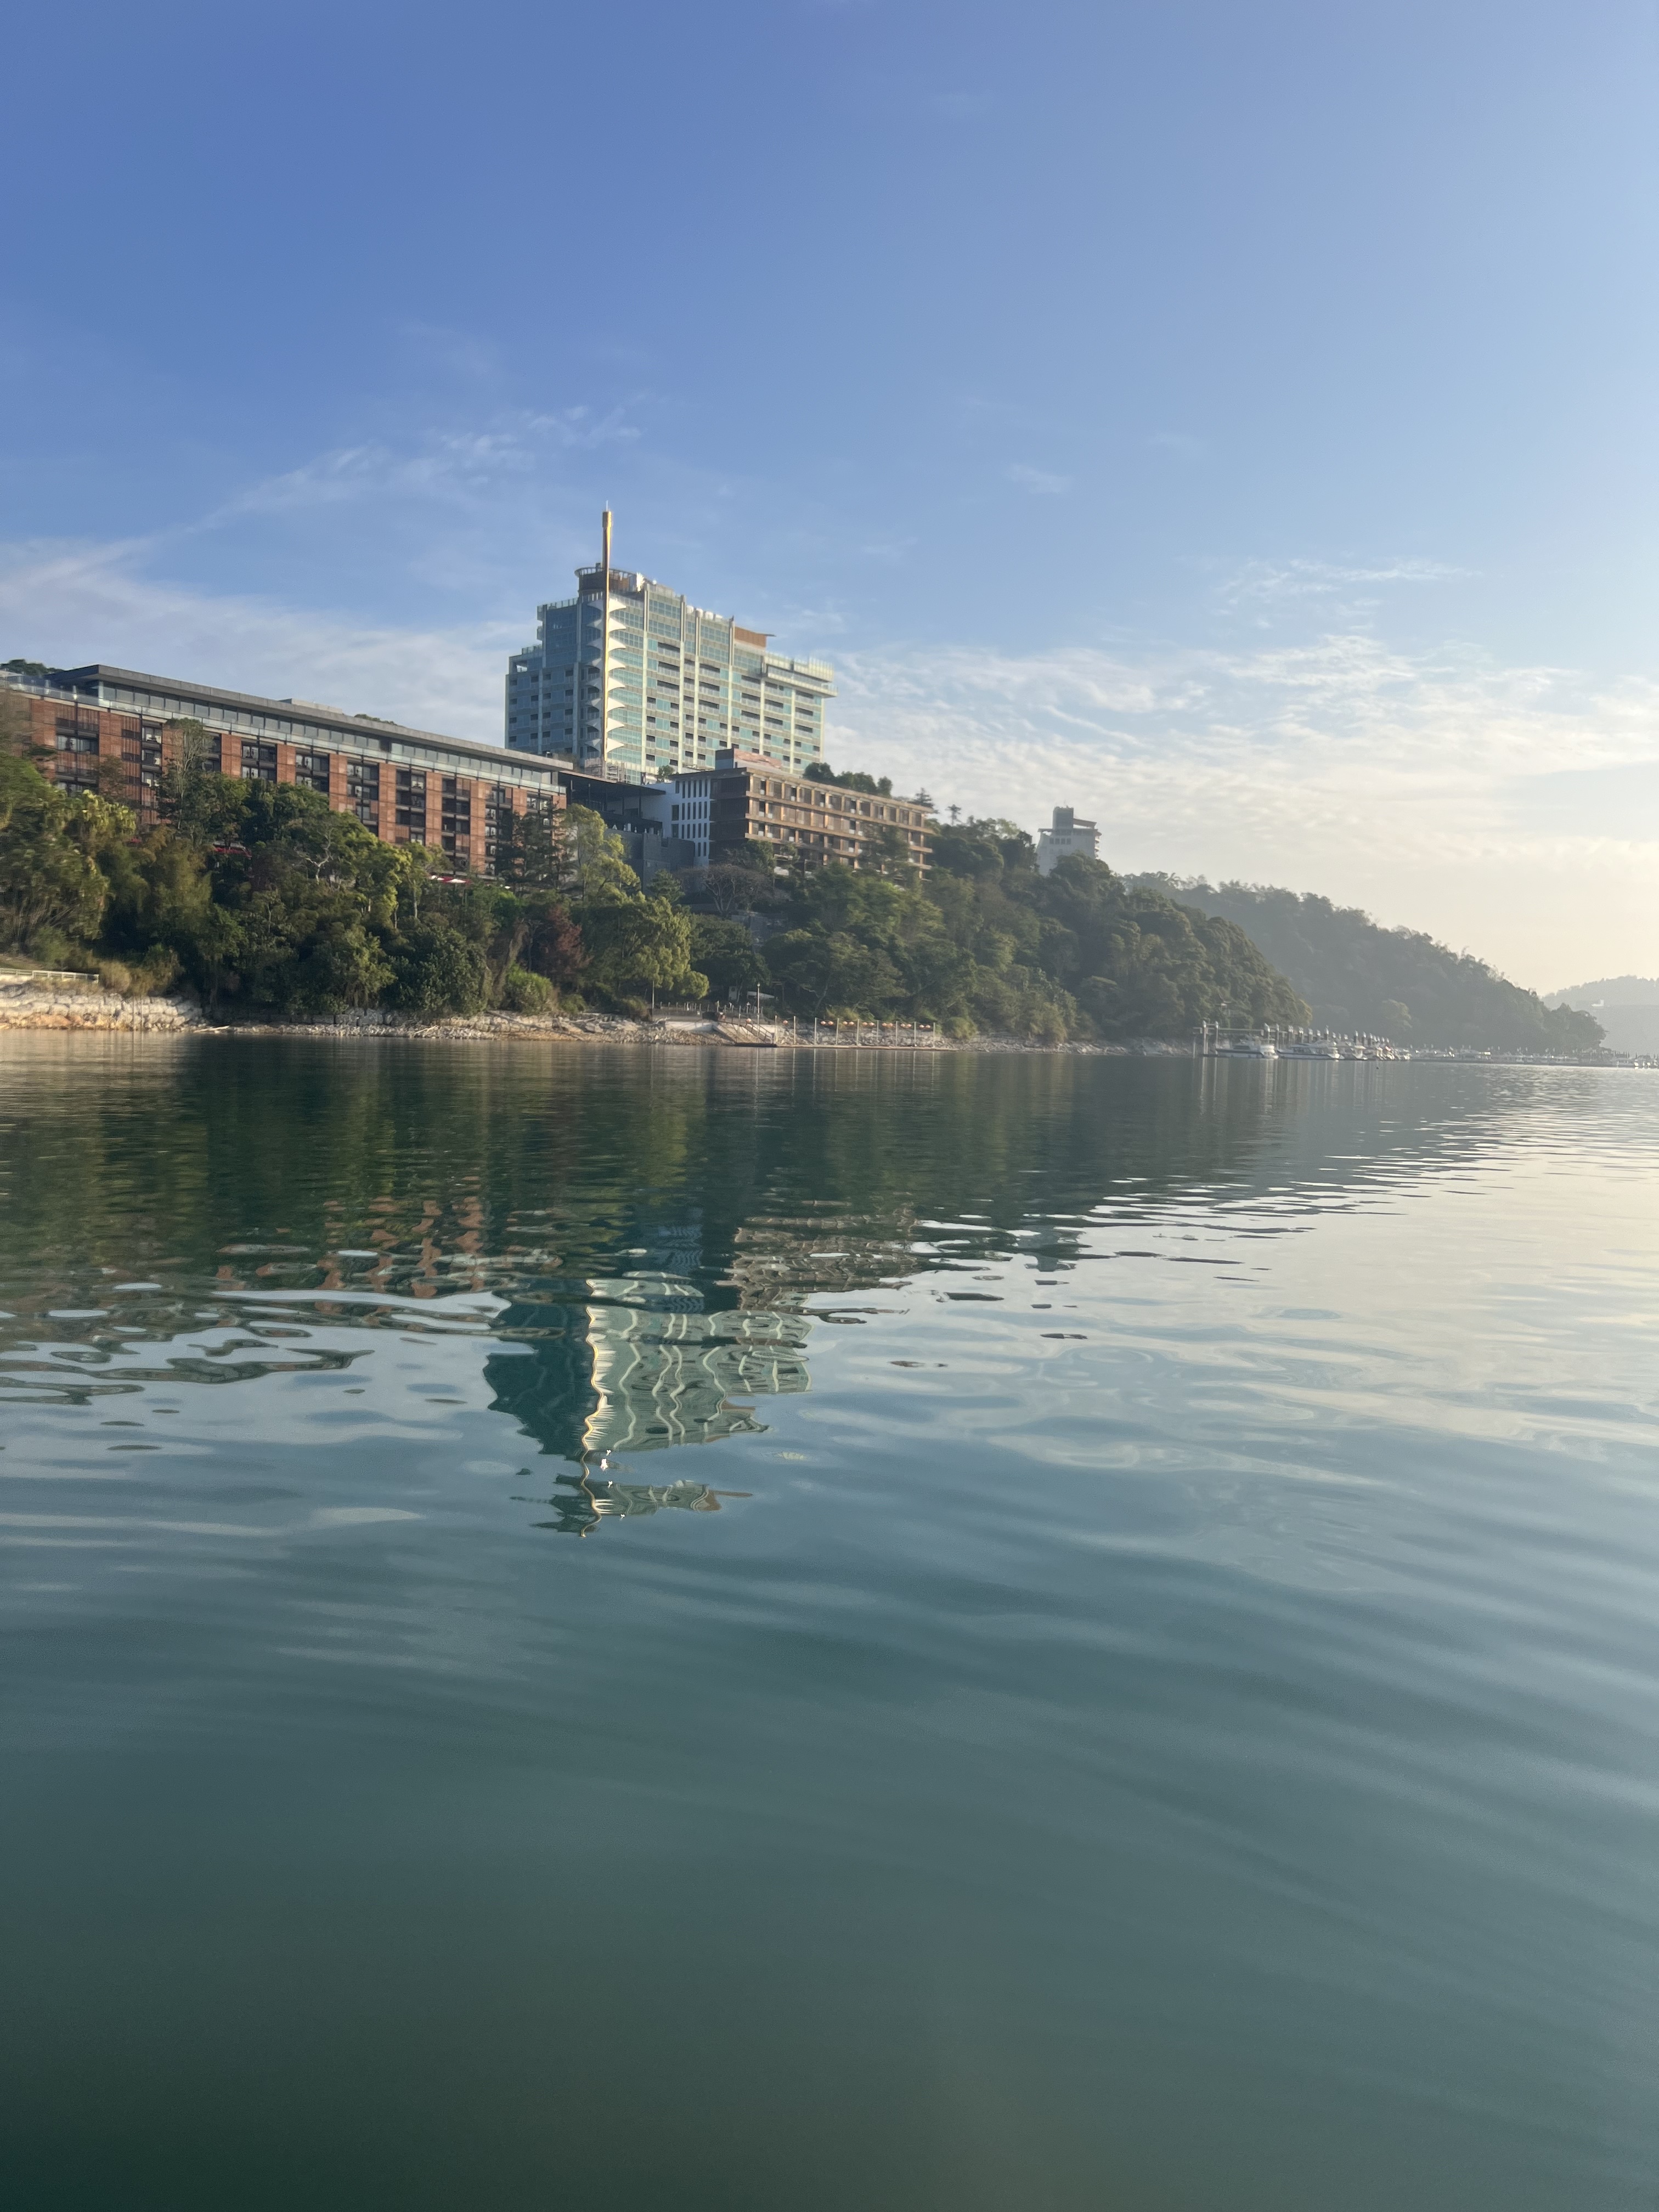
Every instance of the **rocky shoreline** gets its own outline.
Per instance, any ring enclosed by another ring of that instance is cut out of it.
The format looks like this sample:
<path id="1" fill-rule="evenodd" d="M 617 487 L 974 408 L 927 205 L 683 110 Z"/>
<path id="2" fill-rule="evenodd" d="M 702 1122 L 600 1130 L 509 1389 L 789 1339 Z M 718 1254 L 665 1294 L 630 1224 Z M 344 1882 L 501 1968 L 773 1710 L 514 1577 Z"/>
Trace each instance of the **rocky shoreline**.
<path id="1" fill-rule="evenodd" d="M 0 990 L 0 1033 L 26 1031 L 260 1036 L 276 1035 L 338 1041 L 414 1039 L 459 1042 L 562 1042 L 675 1048 L 839 1050 L 893 1053 L 1054 1053 L 1091 1056 L 1181 1053 L 1188 1048 L 1156 1041 L 1131 1044 L 1084 1042 L 1053 1044 L 994 1035 L 957 1039 L 866 1024 L 857 1034 L 802 1025 L 799 1035 L 781 1025 L 665 1019 L 648 1021 L 593 1013 L 532 1016 L 501 1013 L 422 1021 L 373 1010 L 319 1021 L 214 1021 L 188 1000 L 121 996 L 89 981 L 88 987 L 7 982 Z"/>

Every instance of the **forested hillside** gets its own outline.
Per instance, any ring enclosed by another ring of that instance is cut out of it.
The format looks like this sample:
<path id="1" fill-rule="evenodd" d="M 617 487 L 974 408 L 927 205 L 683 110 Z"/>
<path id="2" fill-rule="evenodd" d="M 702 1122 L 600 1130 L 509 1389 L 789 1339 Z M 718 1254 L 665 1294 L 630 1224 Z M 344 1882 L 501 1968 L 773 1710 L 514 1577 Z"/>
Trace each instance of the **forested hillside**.
<path id="1" fill-rule="evenodd" d="M 1006 822 L 974 822 L 939 833 L 933 874 L 919 875 L 899 843 L 872 847 L 877 870 L 787 869 L 771 848 L 749 848 L 734 864 L 641 886 L 615 836 L 586 811 L 520 824 L 501 848 L 496 880 L 448 880 L 442 854 L 417 845 L 390 846 L 309 790 L 169 769 L 158 823 L 146 830 L 113 798 L 60 790 L 15 750 L 0 756 L 0 953 L 94 970 L 120 990 L 189 990 L 211 1012 L 299 1018 L 381 1006 L 424 1017 L 580 1005 L 641 1012 L 653 1002 L 763 995 L 781 1012 L 807 1016 L 925 1020 L 960 1036 L 983 1030 L 1044 1040 L 1186 1036 L 1202 1018 L 1295 1022 L 1306 1010 L 1240 930 L 1077 858 L 1042 878 L 1030 836 Z"/>
<path id="2" fill-rule="evenodd" d="M 98 794 L 63 793 L 15 753 L 0 756 L 0 952 L 96 971 L 119 990 L 188 990 L 212 1012 L 306 1018 L 380 1006 L 427 1018 L 501 1008 L 535 1012 L 579 990 L 606 1003 L 702 994 L 708 980 L 690 965 L 692 920 L 671 900 L 647 898 L 597 817 L 575 811 L 556 836 L 531 821 L 502 853 L 501 880 L 445 880 L 445 856 L 421 845 L 389 846 L 319 795 L 299 787 L 169 770 L 162 823 L 141 835 L 128 808 Z"/>
<path id="3" fill-rule="evenodd" d="M 1039 875 L 1032 839 L 1012 823 L 980 819 L 939 830 L 934 840 L 933 871 L 923 878 L 897 860 L 884 876 L 831 867 L 794 876 L 782 896 L 781 928 L 764 946 L 765 961 L 787 1010 L 816 1014 L 860 1008 L 875 1015 L 919 1014 L 962 1033 L 975 1029 L 1052 1039 L 1186 1036 L 1202 1019 L 1231 1017 L 1252 1023 L 1305 1020 L 1305 1008 L 1239 929 L 1126 883 L 1096 860 L 1069 859 L 1048 878 Z M 775 856 L 757 849 L 763 875 Z"/>
<path id="4" fill-rule="evenodd" d="M 1539 996 L 1507 981 L 1485 963 L 1440 944 L 1424 933 L 1382 927 L 1358 908 L 1340 907 L 1324 896 L 1235 882 L 1219 885 L 1164 875 L 1142 875 L 1135 882 L 1239 926 L 1309 1004 L 1319 1026 L 1383 1034 L 1403 1044 L 1571 1053 L 1591 1049 L 1601 1041 L 1601 1026 L 1587 1013 L 1548 1006 Z"/>

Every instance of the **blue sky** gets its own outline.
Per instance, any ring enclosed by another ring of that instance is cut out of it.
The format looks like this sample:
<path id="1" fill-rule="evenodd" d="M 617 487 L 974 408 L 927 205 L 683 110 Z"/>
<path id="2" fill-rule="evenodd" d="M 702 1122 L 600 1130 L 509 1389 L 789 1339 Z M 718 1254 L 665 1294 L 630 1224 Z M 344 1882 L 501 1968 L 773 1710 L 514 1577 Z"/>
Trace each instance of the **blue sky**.
<path id="1" fill-rule="evenodd" d="M 68 3 L 15 27 L 0 329 L 0 653 L 107 659 L 498 735 L 502 664 L 616 507 L 618 556 L 842 671 L 831 751 L 1034 825 L 1058 799 L 1098 813 L 1112 863 L 1291 883 L 1436 930 L 1541 988 L 1659 963 L 1655 248 L 1659 27 L 1653 6 L 950 6 L 863 0 L 670 8 L 85 6 Z"/>

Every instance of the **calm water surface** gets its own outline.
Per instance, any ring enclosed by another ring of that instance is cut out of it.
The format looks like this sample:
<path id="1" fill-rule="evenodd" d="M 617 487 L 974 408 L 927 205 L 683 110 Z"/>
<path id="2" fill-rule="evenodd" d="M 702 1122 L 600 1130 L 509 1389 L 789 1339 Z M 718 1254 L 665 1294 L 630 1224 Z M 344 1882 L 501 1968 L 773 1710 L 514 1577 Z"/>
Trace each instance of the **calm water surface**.
<path id="1" fill-rule="evenodd" d="M 1659 2205 L 1659 1079 L 1620 1072 L 696 1054 L 33 1037 L 0 1046 L 1 2183 L 16 2212 L 423 2211 L 702 2212 L 1559 2212 Z"/>

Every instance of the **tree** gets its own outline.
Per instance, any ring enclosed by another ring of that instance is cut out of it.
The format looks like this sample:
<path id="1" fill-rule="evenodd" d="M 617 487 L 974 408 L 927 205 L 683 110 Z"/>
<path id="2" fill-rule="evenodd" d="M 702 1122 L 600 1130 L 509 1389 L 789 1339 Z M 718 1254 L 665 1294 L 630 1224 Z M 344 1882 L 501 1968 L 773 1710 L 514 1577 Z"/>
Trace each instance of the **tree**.
<path id="1" fill-rule="evenodd" d="M 477 1013 L 483 1009 L 488 994 L 488 972 L 482 951 L 446 921 L 429 921 L 415 927 L 404 939 L 397 954 L 394 1000 L 400 1007 L 422 1018 Z"/>
<path id="2" fill-rule="evenodd" d="M 640 894 L 639 877 L 627 862 L 622 837 L 605 824 L 598 812 L 579 806 L 567 808 L 564 817 L 564 847 L 567 861 L 566 880 L 574 896 L 585 905 L 629 900 Z"/>
<path id="3" fill-rule="evenodd" d="M 108 896 L 108 883 L 99 865 L 100 854 L 131 834 L 136 824 L 130 811 L 94 794 L 70 796 L 48 781 L 33 765 L 14 756 L 0 757 L 0 946 L 14 951 L 44 951 L 62 957 L 57 940 L 85 939 L 97 933 Z"/>
<path id="4" fill-rule="evenodd" d="M 534 808 L 521 815 L 514 814 L 503 823 L 498 843 L 495 868 L 497 879 L 518 890 L 552 890 L 567 880 L 571 865 L 566 847 L 564 816 L 558 812 Z"/>
<path id="5" fill-rule="evenodd" d="M 746 869 L 769 884 L 774 882 L 781 863 L 778 846 L 767 840 L 746 839 L 735 851 L 734 864 Z"/>
<path id="6" fill-rule="evenodd" d="M 32 716 L 29 698 L 9 686 L 0 684 L 0 756 L 16 757 L 46 757 L 48 748 L 34 745 L 32 738 Z M 10 668 L 18 664 L 6 664 Z"/>
<path id="7" fill-rule="evenodd" d="M 890 797 L 892 790 L 890 778 L 884 777 L 878 780 L 863 772 L 836 772 L 825 763 L 810 763 L 804 773 L 805 780 L 836 786 L 874 796 Z"/>
<path id="8" fill-rule="evenodd" d="M 551 899 L 537 902 L 532 908 L 530 928 L 521 957 L 528 967 L 561 993 L 576 987 L 588 963 L 588 955 L 580 927 L 563 907 Z"/>
<path id="9" fill-rule="evenodd" d="M 665 900 L 636 897 L 629 900 L 612 899 L 583 908 L 580 923 L 590 960 L 586 981 L 614 1000 L 634 1000 L 648 994 L 701 999 L 708 994 L 708 977 L 691 966 L 692 917 Z"/>
<path id="10" fill-rule="evenodd" d="M 908 872 L 911 866 L 910 848 L 904 833 L 893 824 L 880 824 L 864 839 L 860 856 L 861 864 L 885 877 Z"/>
<path id="11" fill-rule="evenodd" d="M 693 896 L 705 900 L 717 917 L 726 919 L 771 904 L 774 889 L 772 878 L 750 866 L 722 863 L 694 873 L 690 888 Z"/>
<path id="12" fill-rule="evenodd" d="M 1535 994 L 1509 981 L 1485 963 L 1407 928 L 1384 928 L 1359 909 L 1338 906 L 1327 897 L 1268 886 L 1141 877 L 1136 884 L 1239 928 L 1291 981 L 1321 1027 L 1375 1032 L 1431 1047 L 1475 1047 L 1574 1053 L 1594 1048 L 1602 1033 L 1592 1016 L 1549 1009 Z"/>
<path id="13" fill-rule="evenodd" d="M 159 810 L 164 819 L 173 822 L 183 833 L 210 842 L 222 828 L 224 816 L 241 787 L 218 773 L 217 751 L 205 726 L 198 719 L 186 717 L 167 723 L 165 734 L 171 737 L 170 757 L 162 770 L 159 793 Z"/>
<path id="14" fill-rule="evenodd" d="M 746 927 L 736 921 L 706 915 L 692 916 L 690 958 L 707 977 L 709 994 L 723 1001 L 743 999 L 757 989 L 763 988 L 769 980 L 769 969 L 755 946 Z"/>

